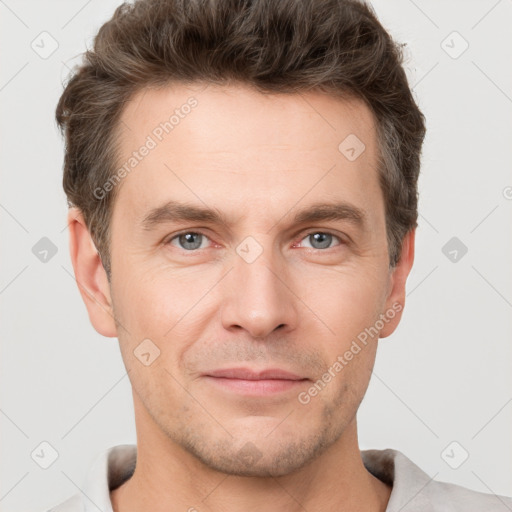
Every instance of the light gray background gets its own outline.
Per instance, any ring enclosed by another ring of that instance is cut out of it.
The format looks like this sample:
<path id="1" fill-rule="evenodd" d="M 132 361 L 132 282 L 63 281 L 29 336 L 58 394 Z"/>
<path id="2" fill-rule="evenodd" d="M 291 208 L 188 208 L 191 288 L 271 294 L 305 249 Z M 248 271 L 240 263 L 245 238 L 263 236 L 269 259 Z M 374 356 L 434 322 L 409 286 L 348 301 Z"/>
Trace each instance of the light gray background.
<path id="1" fill-rule="evenodd" d="M 408 282 L 407 304 L 401 325 L 392 337 L 381 340 L 374 375 L 358 415 L 361 449 L 396 447 L 434 478 L 463 485 L 479 491 L 512 495 L 512 345 L 512 242 L 511 116 L 512 112 L 512 0 L 429 2 L 422 0 L 380 0 L 373 3 L 382 22 L 396 39 L 407 43 L 407 74 L 428 124 L 420 186 L 420 214 L 415 263 Z M 130 387 L 115 339 L 102 338 L 91 326 L 73 277 L 68 248 L 65 197 L 61 186 L 63 145 L 53 119 L 63 80 L 102 23 L 108 19 L 119 2 L 110 0 L 26 1 L 0 0 L 0 27 L 2 58 L 0 75 L 1 163 L 0 213 L 2 258 L 0 268 L 1 334 L 1 441 L 0 506 L 2 511 L 43 511 L 78 491 L 89 467 L 100 451 L 116 444 L 136 442 Z M 30 455 L 45 440 L 58 451 L 58 459 L 47 469 L 40 468 Z M 58 250 L 45 264 L 32 253 L 32 248 L 42 237 L 48 237 Z M 469 248 L 466 254 L 453 263 L 441 250 L 454 235 Z M 30 44 L 49 49 L 50 40 L 40 41 L 45 30 L 58 42 L 58 49 L 46 59 L 39 56 Z M 466 450 L 470 457 L 456 470 L 446 463 L 460 460 Z M 455 59 L 465 42 L 451 32 L 457 31 L 470 46 Z"/>

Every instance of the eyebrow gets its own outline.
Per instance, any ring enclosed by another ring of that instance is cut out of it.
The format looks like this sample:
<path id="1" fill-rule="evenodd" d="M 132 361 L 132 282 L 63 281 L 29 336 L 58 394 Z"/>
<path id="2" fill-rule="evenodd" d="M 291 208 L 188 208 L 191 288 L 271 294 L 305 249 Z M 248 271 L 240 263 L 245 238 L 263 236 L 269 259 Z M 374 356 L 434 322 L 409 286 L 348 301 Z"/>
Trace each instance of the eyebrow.
<path id="1" fill-rule="evenodd" d="M 171 222 L 202 222 L 227 226 L 232 224 L 224 214 L 218 210 L 179 202 L 174 200 L 170 200 L 161 206 L 154 208 L 143 218 L 141 224 L 144 230 L 151 230 L 161 224 Z M 294 224 L 303 224 L 311 222 L 328 221 L 347 221 L 359 228 L 364 229 L 367 223 L 367 214 L 363 209 L 343 201 L 338 202 L 317 203 L 298 211 L 293 218 Z"/>

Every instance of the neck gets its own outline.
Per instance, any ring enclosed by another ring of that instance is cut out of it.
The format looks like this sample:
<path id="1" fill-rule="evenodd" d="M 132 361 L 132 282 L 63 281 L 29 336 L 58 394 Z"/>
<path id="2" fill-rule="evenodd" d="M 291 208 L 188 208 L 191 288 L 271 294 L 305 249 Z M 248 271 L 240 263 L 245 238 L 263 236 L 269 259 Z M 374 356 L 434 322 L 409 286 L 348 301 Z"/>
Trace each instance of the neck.
<path id="1" fill-rule="evenodd" d="M 138 511 L 167 512 L 171 510 L 186 510 L 192 512 L 213 510 L 231 512 L 243 510 L 247 512 L 263 510 L 285 512 L 302 512 L 306 510 L 324 510 L 382 512 L 386 510 L 391 488 L 370 474 L 364 466 L 358 446 L 355 418 L 343 434 L 342 438 L 308 465 L 291 474 L 279 477 L 242 477 L 223 474 L 206 467 L 193 456 L 171 441 L 163 434 L 152 437 L 143 435 L 138 436 L 136 468 L 132 477 L 119 487 L 111 492 L 111 499 L 114 512 L 131 512 Z"/>

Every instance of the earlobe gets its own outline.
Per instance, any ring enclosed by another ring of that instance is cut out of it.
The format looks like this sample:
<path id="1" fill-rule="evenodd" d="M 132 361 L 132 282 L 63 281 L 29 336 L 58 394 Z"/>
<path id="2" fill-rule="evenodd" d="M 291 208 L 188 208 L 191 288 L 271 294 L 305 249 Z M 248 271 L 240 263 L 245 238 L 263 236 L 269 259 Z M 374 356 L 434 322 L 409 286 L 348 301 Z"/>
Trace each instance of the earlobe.
<path id="1" fill-rule="evenodd" d="M 88 230 L 82 212 L 77 208 L 73 207 L 68 210 L 69 245 L 71 258 L 77 284 L 81 295 L 87 309 L 90 321 L 97 332 L 107 337 L 116 337 L 117 333 L 113 310 L 109 284 L 106 273 L 97 250 Z"/>
<path id="2" fill-rule="evenodd" d="M 380 333 L 379 337 L 384 338 L 392 334 L 398 326 L 405 306 L 406 286 L 406 282 L 414 261 L 415 247 L 415 227 L 406 234 L 402 243 L 402 248 L 400 260 L 392 271 L 390 278 L 390 288 L 383 313 L 386 317 L 387 321 Z"/>

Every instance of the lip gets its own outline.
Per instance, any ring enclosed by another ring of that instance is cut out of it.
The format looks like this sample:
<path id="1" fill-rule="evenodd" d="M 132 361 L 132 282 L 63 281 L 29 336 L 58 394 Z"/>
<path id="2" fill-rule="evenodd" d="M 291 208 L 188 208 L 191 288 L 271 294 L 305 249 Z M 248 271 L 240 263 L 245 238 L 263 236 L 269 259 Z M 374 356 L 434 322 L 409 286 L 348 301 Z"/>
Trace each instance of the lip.
<path id="1" fill-rule="evenodd" d="M 284 392 L 294 390 L 303 385 L 308 379 L 285 370 L 276 368 L 259 371 L 255 371 L 247 368 L 229 368 L 210 371 L 204 374 L 203 377 L 217 387 L 224 391 L 228 391 L 249 396 L 266 396 Z"/>
<path id="2" fill-rule="evenodd" d="M 251 380 L 255 381 L 258 380 L 286 380 L 295 381 L 304 380 L 305 378 L 284 370 L 278 368 L 274 368 L 256 371 L 246 368 L 229 368 L 225 369 L 220 369 L 207 372 L 205 375 L 211 377 L 232 379 Z"/>

